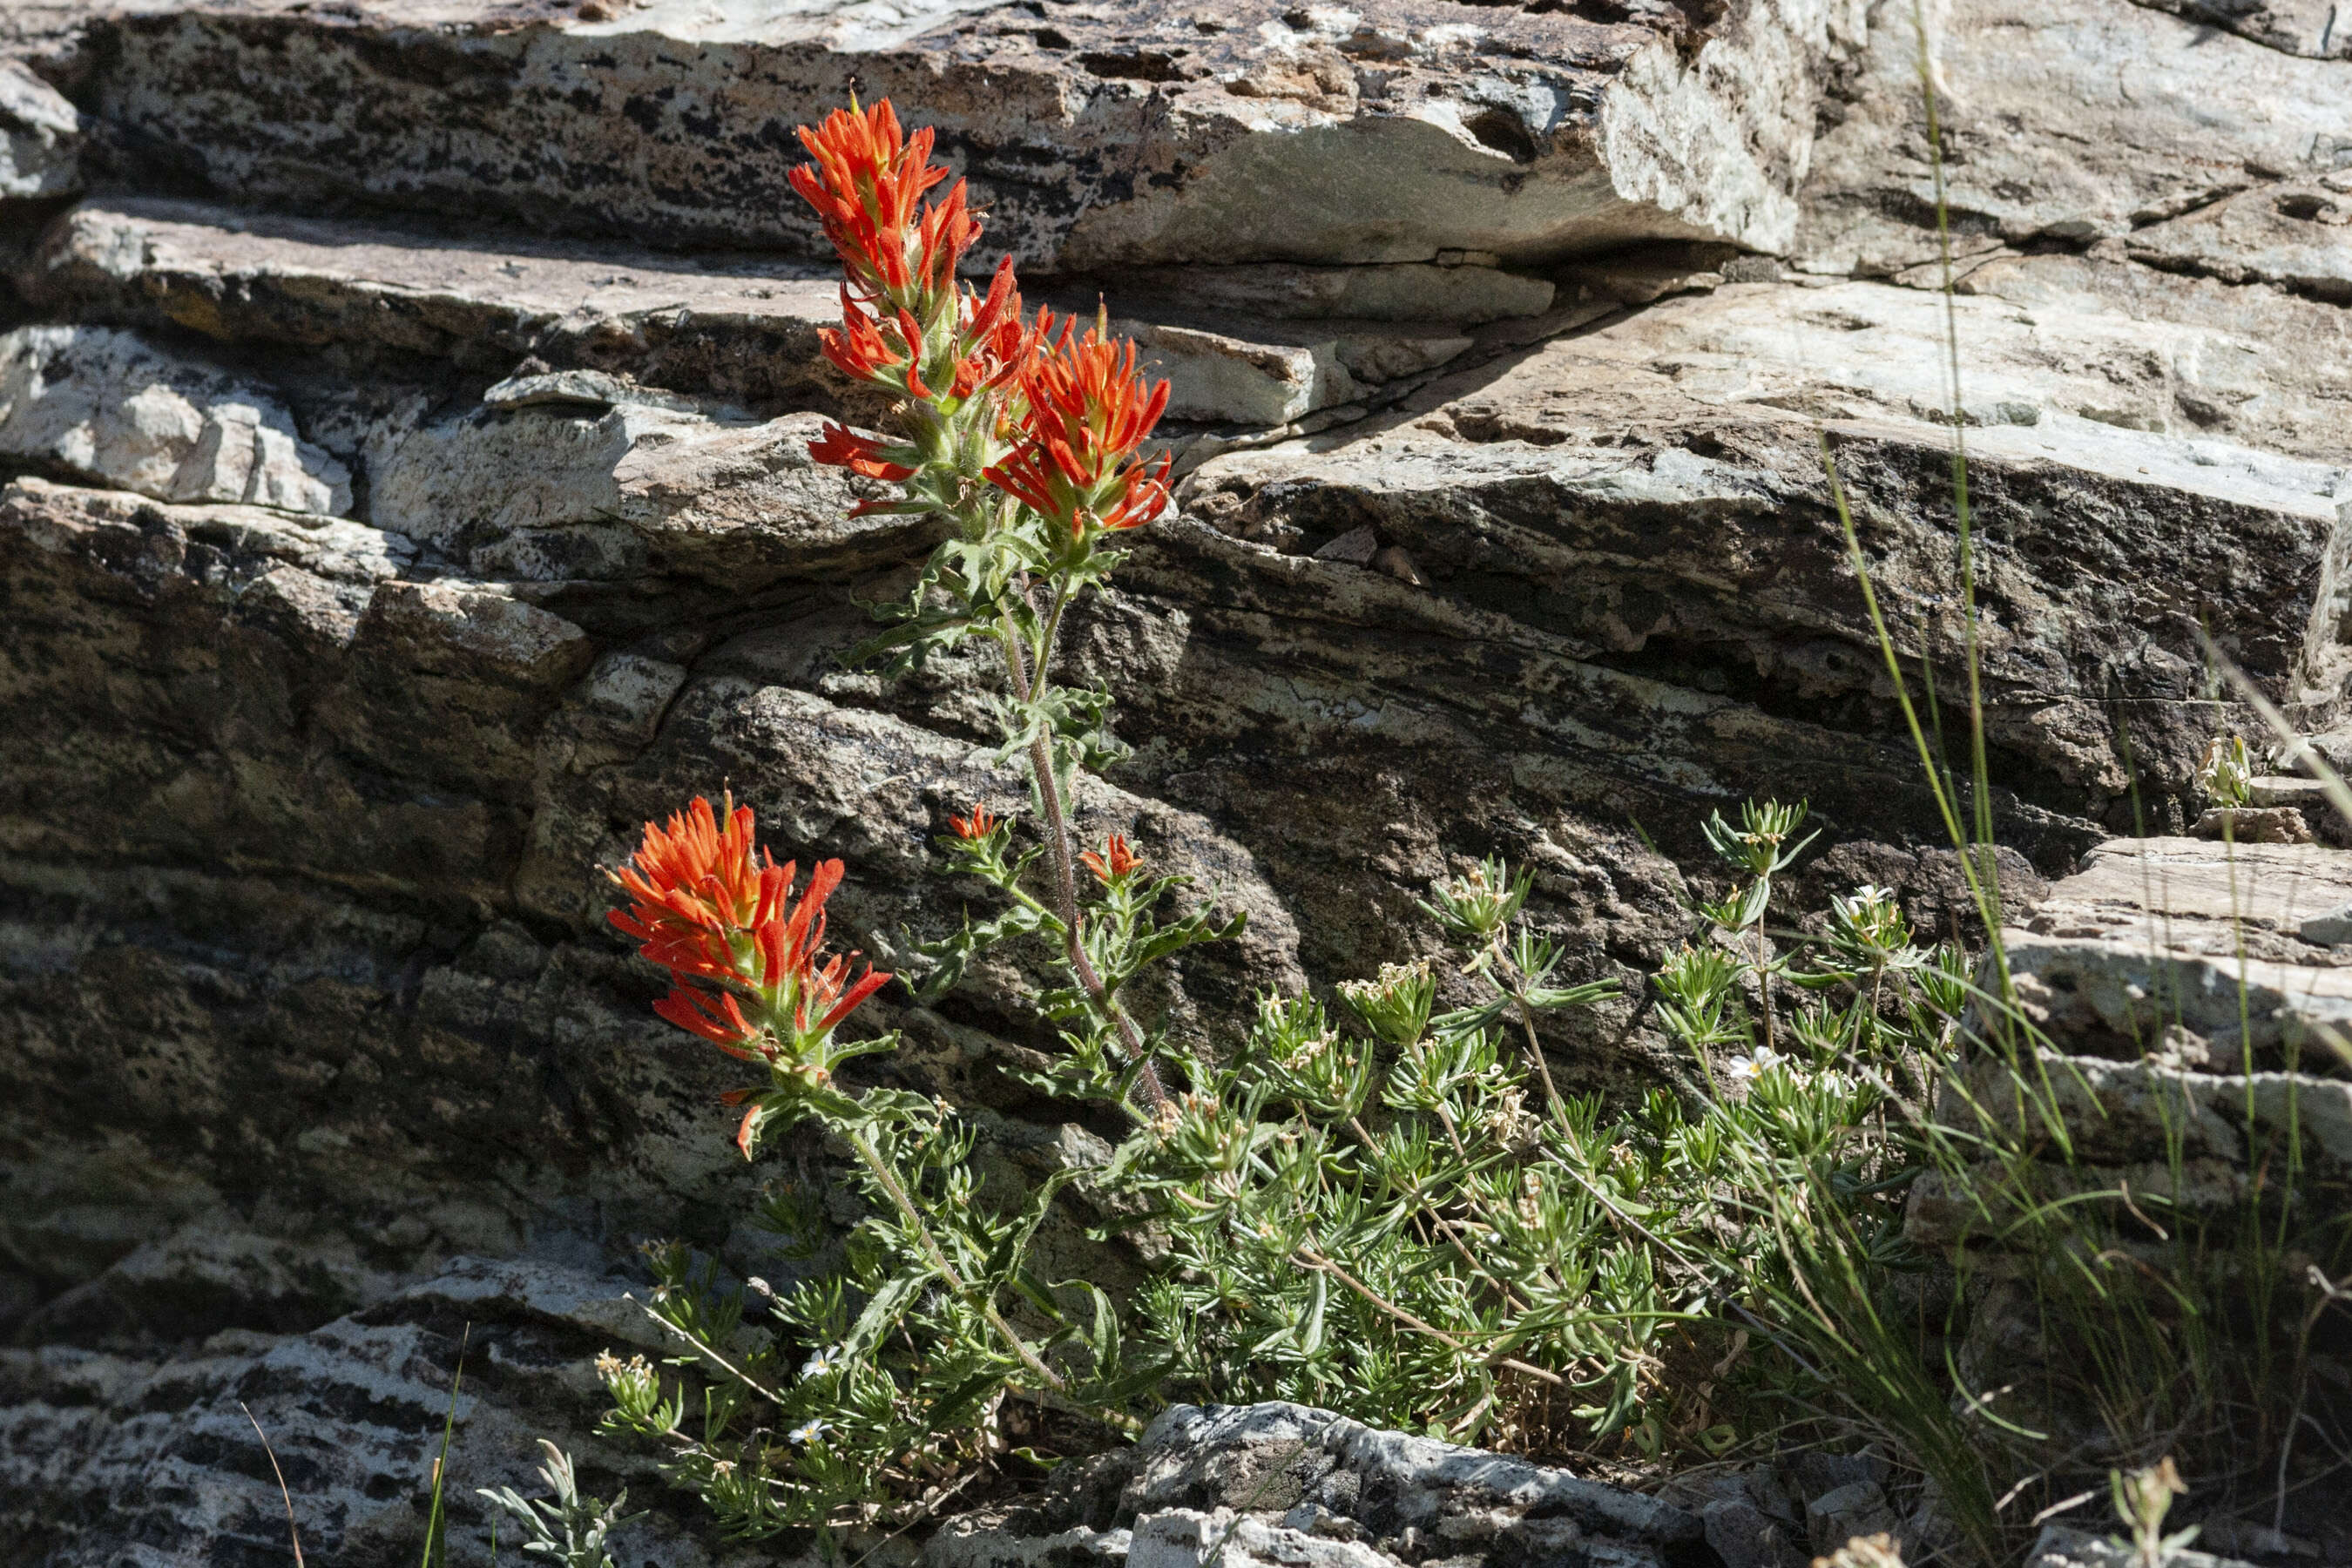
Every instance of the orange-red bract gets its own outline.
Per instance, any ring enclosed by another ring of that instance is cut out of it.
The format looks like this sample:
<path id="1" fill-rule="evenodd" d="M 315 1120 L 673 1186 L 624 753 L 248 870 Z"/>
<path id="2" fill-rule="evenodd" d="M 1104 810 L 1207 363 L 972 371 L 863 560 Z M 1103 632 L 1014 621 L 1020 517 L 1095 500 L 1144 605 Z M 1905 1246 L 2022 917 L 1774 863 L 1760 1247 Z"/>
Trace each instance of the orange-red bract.
<path id="1" fill-rule="evenodd" d="M 967 840 L 982 839 L 1002 826 L 1003 820 L 983 805 L 976 805 L 968 816 L 950 816 L 950 826 L 957 837 Z"/>
<path id="2" fill-rule="evenodd" d="M 1111 834 L 1102 852 L 1087 850 L 1080 852 L 1080 859 L 1100 879 L 1107 883 L 1129 874 L 1141 864 L 1141 858 L 1136 854 L 1122 835 Z"/>
<path id="3" fill-rule="evenodd" d="M 843 862 L 834 858 L 815 865 L 806 889 L 790 911 L 762 924 L 754 934 L 758 973 L 748 977 L 775 1007 L 790 1003 L 792 1027 L 803 1036 L 823 1035 L 890 979 L 890 975 L 869 969 L 853 981 L 847 973 L 851 954 L 819 962 L 826 928 L 824 904 L 844 877 Z"/>
<path id="4" fill-rule="evenodd" d="M 1164 380 L 1152 384 L 1139 373 L 1133 342 L 1107 337 L 1097 325 L 1078 336 L 1066 320 L 1060 331 L 1033 352 L 1020 382 L 1026 402 L 1017 449 L 987 476 L 999 486 L 1078 536 L 1089 522 L 1105 529 L 1131 529 L 1150 521 L 1169 505 L 1166 457 L 1155 467 L 1134 457 L 1165 409 L 1170 388 Z M 1040 310 L 1040 333 L 1051 329 L 1050 312 Z"/>
<path id="5" fill-rule="evenodd" d="M 992 389 L 1012 381 L 1024 372 L 1042 338 L 1042 330 L 1025 321 L 1022 298 L 1015 286 L 1013 264 L 1009 257 L 1000 261 L 985 298 L 967 292 L 963 301 L 962 353 L 949 391 L 959 399 L 967 399 L 982 390 Z"/>
<path id="6" fill-rule="evenodd" d="M 710 1041 L 730 1054 L 745 1059 L 763 1059 L 768 1053 L 751 1048 L 761 1032 L 745 1018 L 734 995 L 675 983 L 670 993 L 655 1004 L 655 1012 L 665 1020 Z"/>
<path id="7" fill-rule="evenodd" d="M 878 318 L 859 306 L 845 284 L 842 289 L 843 327 L 822 329 L 819 333 L 820 351 L 828 361 L 850 378 L 903 391 L 911 366 L 920 356 L 922 341 L 919 330 L 909 325 L 904 312 L 895 312 L 887 318 Z"/>
<path id="8" fill-rule="evenodd" d="M 912 468 L 891 461 L 884 454 L 883 445 L 876 438 L 851 431 L 836 424 L 828 424 L 809 446 L 810 456 L 820 464 L 843 467 L 866 477 L 895 481 L 910 477 L 915 471 Z"/>

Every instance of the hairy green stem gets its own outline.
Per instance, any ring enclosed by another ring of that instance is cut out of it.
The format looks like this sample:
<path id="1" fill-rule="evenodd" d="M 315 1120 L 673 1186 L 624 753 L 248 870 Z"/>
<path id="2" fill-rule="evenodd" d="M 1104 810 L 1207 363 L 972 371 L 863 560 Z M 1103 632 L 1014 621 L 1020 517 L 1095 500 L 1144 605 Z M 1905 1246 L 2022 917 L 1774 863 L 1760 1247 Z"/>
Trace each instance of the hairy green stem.
<path id="1" fill-rule="evenodd" d="M 1331 1275 L 1370 1305 L 1418 1332 L 1436 1340 L 1461 1352 L 1470 1349 L 1460 1338 L 1429 1323 L 1374 1291 L 1333 1260 L 1313 1248 L 1302 1247 L 1295 1254 L 1307 1267 Z M 1558 1386 L 1567 1386 L 1567 1380 L 1559 1374 L 1512 1357 L 1499 1355 L 1488 1358 L 1486 1364 L 1518 1372 Z"/>
<path id="2" fill-rule="evenodd" d="M 1137 1082 L 1148 1107 L 1155 1110 L 1169 1100 L 1139 1027 L 1109 993 L 1085 951 L 1075 876 L 1075 855 L 1053 764 L 1051 736 L 1040 734 L 1030 742 L 1029 758 L 1043 810 L 1056 911 L 1064 929 L 1066 963 L 1099 1013 L 1113 1025 L 1131 1058 L 1140 1065 Z M 1033 681 L 1022 651 L 1022 640 L 1008 611 L 1002 624 L 1001 640 L 1017 699 L 1034 704 L 1045 690 L 1045 671 L 1042 662 Z M 1050 638 L 1057 629 L 1066 595 L 1057 595 L 1039 652 L 1050 657 Z"/>
<path id="3" fill-rule="evenodd" d="M 1529 1055 L 1543 1085 L 1549 1108 L 1556 1119 L 1565 1124 L 1566 1111 L 1564 1101 L 1556 1088 L 1538 1036 L 1533 1010 L 1523 994 L 1529 977 L 1500 950 L 1499 932 L 1494 956 L 1497 964 L 1508 971 L 1514 983 L 1506 990 L 1514 1003 L 1527 1038 Z"/>
<path id="4" fill-rule="evenodd" d="M 935 1270 L 955 1294 L 971 1302 L 972 1295 L 969 1286 L 938 1244 L 922 1215 L 865 1131 L 850 1131 L 848 1141 L 916 1235 Z M 1067 1383 L 1046 1364 L 1003 1317 L 992 1300 L 982 1299 L 974 1302 L 1013 1354 L 1050 1389 L 1057 1394 L 1066 1392 Z"/>
<path id="5" fill-rule="evenodd" d="M 1056 645 L 1059 626 L 1070 598 L 1067 583 L 1056 583 L 1052 604 L 1038 640 L 1036 658 L 1036 670 L 1041 683 L 1051 664 Z"/>

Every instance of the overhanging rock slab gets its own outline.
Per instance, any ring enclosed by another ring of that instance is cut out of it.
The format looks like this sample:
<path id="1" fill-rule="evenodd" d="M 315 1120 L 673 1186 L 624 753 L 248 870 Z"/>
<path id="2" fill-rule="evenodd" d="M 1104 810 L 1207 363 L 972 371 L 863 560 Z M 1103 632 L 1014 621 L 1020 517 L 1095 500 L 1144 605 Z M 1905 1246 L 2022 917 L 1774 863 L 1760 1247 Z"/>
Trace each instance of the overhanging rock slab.
<path id="1" fill-rule="evenodd" d="M 991 215 L 990 240 L 1036 271 L 1181 261 L 1423 262 L 1455 247 L 1523 263 L 1637 238 L 1702 238 L 1775 250 L 1791 238 L 1825 60 L 1860 39 L 1864 8 L 1851 0 L 1735 0 L 1709 22 L 1671 4 L 1638 4 L 1610 23 L 1556 9 L 1388 0 L 1350 7 L 1225 0 L 1211 5 L 835 5 L 782 8 L 748 0 L 652 4 L 604 21 L 459 21 L 426 0 L 328 11 L 290 4 L 157 8 L 94 24 L 92 100 L 142 182 L 165 166 L 240 196 L 284 205 L 351 201 L 638 237 L 660 244 L 725 244 L 820 253 L 824 245 L 784 176 L 803 155 L 791 130 L 848 100 L 888 95 L 939 137 Z"/>
<path id="2" fill-rule="evenodd" d="M 119 198 L 84 204 L 54 219 L 13 281 L 26 298 L 54 315 L 117 324 L 178 328 L 215 339 L 430 355 L 501 374 L 524 354 L 751 399 L 824 397 L 841 387 L 817 353 L 817 329 L 839 317 L 835 279 L 771 258 L 700 258 L 505 235 L 485 242 L 362 222 L 269 215 L 172 199 Z"/>

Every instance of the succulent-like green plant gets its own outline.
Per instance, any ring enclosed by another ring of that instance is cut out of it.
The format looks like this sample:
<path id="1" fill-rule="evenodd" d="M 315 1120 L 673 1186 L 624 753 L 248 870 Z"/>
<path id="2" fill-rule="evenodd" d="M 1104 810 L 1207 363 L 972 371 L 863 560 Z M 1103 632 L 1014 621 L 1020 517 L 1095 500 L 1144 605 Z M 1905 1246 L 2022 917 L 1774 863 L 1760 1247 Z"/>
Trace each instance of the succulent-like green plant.
<path id="1" fill-rule="evenodd" d="M 2224 810 L 2244 807 L 2250 800 L 2252 772 L 2248 749 L 2243 740 L 2235 735 L 2217 736 L 2209 742 L 2198 775 L 2198 782 L 2212 805 Z"/>
<path id="2" fill-rule="evenodd" d="M 643 1515 L 624 1515 L 627 1494 L 625 1489 L 609 1503 L 580 1494 L 571 1456 L 544 1438 L 540 1444 L 544 1458 L 539 1472 L 552 1495 L 544 1499 L 526 1499 L 512 1488 L 479 1489 L 478 1494 L 519 1521 L 526 1531 L 523 1551 L 557 1559 L 564 1568 L 615 1568 L 607 1542 L 612 1533 Z"/>

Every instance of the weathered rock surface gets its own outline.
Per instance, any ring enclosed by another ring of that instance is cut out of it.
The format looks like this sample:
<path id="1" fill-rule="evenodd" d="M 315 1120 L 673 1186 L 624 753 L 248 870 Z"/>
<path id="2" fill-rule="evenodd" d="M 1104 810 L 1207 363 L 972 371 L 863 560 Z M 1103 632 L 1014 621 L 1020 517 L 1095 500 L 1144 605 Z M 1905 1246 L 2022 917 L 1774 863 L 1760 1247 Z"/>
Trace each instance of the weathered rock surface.
<path id="1" fill-rule="evenodd" d="M 2352 900 L 2352 856 L 2326 846 L 2156 837 L 2116 840 L 2090 851 L 2078 873 L 2053 885 L 2028 921 L 2003 932 L 2021 1020 L 2044 1042 L 2031 1103 L 2064 1119 L 2074 1163 L 2053 1180 L 2159 1196 L 2189 1219 L 2221 1218 L 2252 1198 L 2278 1149 L 2294 1147 L 2314 1203 L 2340 1202 L 2352 1189 L 2352 952 L 2332 945 L 2330 921 Z M 1982 1211 L 1967 1194 L 1931 1175 L 1915 1194 L 1906 1229 L 1928 1247 L 1981 1247 Z M 2002 1052 L 1980 1050 L 1942 1091 L 1942 1111 L 1971 1126 L 1969 1106 L 2012 1107 L 1999 1117 L 2042 1115 L 2042 1109 L 2017 1110 Z M 1984 1310 L 1972 1353 L 1990 1365 L 2008 1310 Z M 1999 1273 L 2015 1263 L 1994 1250 L 1979 1259 Z"/>
<path id="2" fill-rule="evenodd" d="M 1548 759 L 1521 764 L 1529 776 L 1605 764 L 1614 797 L 1647 822 L 1664 804 L 1633 790 L 1721 787 L 1736 769 L 1838 815 L 1926 787 L 1901 749 L 1824 741 L 1815 723 L 1885 735 L 1893 692 L 1877 653 L 1822 462 L 1822 426 L 1770 401 L 1718 405 L 1776 378 L 1729 361 L 1710 386 L 1706 362 L 1655 354 L 1707 301 L 1545 345 L 1484 384 L 1439 383 L 1422 397 L 1430 410 L 1271 450 L 1214 458 L 1186 481 L 1187 507 L 1249 546 L 1261 575 L 1318 580 L 1297 557 L 1358 526 L 1405 549 L 1444 591 L 1434 596 L 1364 583 L 1356 591 L 1396 601 L 1394 628 L 1491 625 L 1488 640 L 1516 645 L 1510 685 L 1482 673 L 1476 696 L 1514 735 L 1544 734 Z M 2332 469 L 2240 451 L 2210 474 L 2186 445 L 2057 420 L 1977 440 L 1973 481 L 1985 596 L 1982 649 L 1990 732 L 2023 766 L 2005 780 L 2043 775 L 2080 793 L 2016 813 L 2078 850 L 2098 835 L 2090 821 L 2127 827 L 2126 769 L 2106 691 L 2132 689 L 2135 764 L 2165 793 L 2184 791 L 2213 716 L 2202 683 L 2198 617 L 2243 612 L 2246 621 L 2212 633 L 2275 680 L 2296 681 L 2308 609 L 2279 628 L 2275 589 L 2218 586 L 2221 575 L 2284 569 L 2313 590 L 2336 523 Z M 1950 623 L 1948 448 L 1918 426 L 1840 422 L 1826 428 L 1896 643 L 1907 660 L 1925 653 L 1958 679 Z M 1365 718 L 1403 738 L 1421 710 Z M 1670 704 L 1648 697 L 1654 679 L 1681 690 Z"/>
<path id="3" fill-rule="evenodd" d="M 1943 345 L 1948 326 L 1966 345 L 1959 405 L 1972 450 L 1989 458 L 2037 453 L 2128 479 L 2149 468 L 2169 487 L 2232 495 L 2264 489 L 2313 501 L 2352 499 L 2352 425 L 2341 398 L 2345 311 L 2278 298 L 2267 314 L 2242 290 L 2163 279 L 2161 314 L 2114 299 L 2097 265 L 2066 258 L 2004 258 L 1970 270 L 1956 300 L 1927 290 L 1826 279 L 1808 287 L 1740 283 L 1663 300 L 1639 316 L 1577 341 L 1599 368 L 1669 377 L 1675 388 L 1711 405 L 1776 407 L 1821 419 L 1874 418 L 1937 425 L 1951 396 Z M 2179 297 L 2202 291 L 2239 309 L 2198 310 Z M 2308 323 L 2306 342 L 2275 342 Z"/>
<path id="4" fill-rule="evenodd" d="M 186 330 L 213 339 L 425 355 L 502 375 L 523 356 L 631 374 L 649 384 L 765 401 L 837 384 L 816 353 L 816 327 L 838 315 L 834 284 L 796 262 L 723 257 L 697 261 L 625 247 L 503 238 L 494 245 L 370 224 L 258 214 L 182 201 L 133 198 L 80 205 L 57 219 L 16 279 L 21 293 L 47 316 Z"/>
<path id="5" fill-rule="evenodd" d="M 2221 28 L 2289 54 L 2316 58 L 2352 58 L 2352 37 L 2347 37 L 2336 8 L 2318 0 L 2135 0 L 2200 24 Z"/>
<path id="6" fill-rule="evenodd" d="M 130 1561 L 276 1562 L 290 1560 L 286 1510 L 269 1459 L 274 1456 L 300 1514 L 300 1545 L 308 1560 L 384 1565 L 414 1555 L 407 1523 L 427 1506 L 444 1420 L 456 1413 L 445 1495 L 451 1556 L 488 1561 L 488 1516 L 474 1488 L 514 1483 L 530 1494 L 540 1486 L 519 1458 L 540 1431 L 567 1429 L 583 1464 L 617 1473 L 654 1511 L 628 1531 L 632 1559 L 685 1567 L 776 1558 L 709 1547 L 664 1508 L 659 1481 L 640 1456 L 581 1438 L 602 1394 L 585 1360 L 606 1349 L 659 1354 L 670 1349 L 615 1279 L 562 1262 L 459 1259 L 435 1278 L 373 1300 L 366 1310 L 294 1332 L 280 1325 L 214 1331 L 170 1363 L 70 1345 L 0 1351 L 0 1464 L 7 1471 L 5 1520 L 24 1560 L 89 1565 Z M 71 1304 L 78 1316 L 131 1320 L 205 1307 L 186 1272 L 150 1246 L 95 1282 Z M 188 1241 L 214 1271 L 237 1243 L 265 1260 L 270 1247 L 253 1238 L 200 1233 Z"/>
<path id="7" fill-rule="evenodd" d="M 1135 754 L 1077 802 L 1086 832 L 1122 831 L 1252 921 L 1246 942 L 1192 953 L 1148 1010 L 1213 1037 L 1264 987 L 1327 986 L 1434 942 L 1413 900 L 1465 858 L 1504 852 L 1538 873 L 1534 907 L 1580 977 L 1616 977 L 1628 999 L 1547 1026 L 1562 1084 L 1622 1094 L 1685 1073 L 1643 1026 L 1643 974 L 1682 941 L 1694 819 L 1748 793 L 1809 796 L 1825 842 L 1794 889 L 1889 881 L 1932 930 L 1958 929 L 1956 877 L 1856 582 L 1821 453 L 1826 437 L 1907 679 L 1948 702 L 1963 679 L 1943 335 L 1906 1 L 1828 4 L 1198 8 L 688 5 L 35 4 L 0 8 L 4 145 L 0 540 L 0 1501 L 34 1563 L 282 1561 L 278 1493 L 235 1401 L 249 1403 L 284 1458 L 312 1554 L 367 1563 L 411 1553 L 457 1340 L 475 1323 L 456 1462 L 464 1488 L 523 1479 L 540 1432 L 584 1451 L 593 1489 L 663 1500 L 641 1458 L 593 1446 L 584 1355 L 645 1342 L 615 1301 L 643 1237 L 682 1235 L 741 1270 L 793 1275 L 743 1216 L 764 1179 L 825 1180 L 821 1147 L 749 1171 L 724 1147 L 726 1070 L 648 1016 L 655 983 L 604 928 L 601 880 L 644 819 L 731 784 L 782 856 L 843 855 L 837 928 L 886 963 L 982 895 L 927 875 L 947 814 L 1024 798 L 992 751 L 986 667 L 955 657 L 894 688 L 839 662 L 929 541 L 920 524 L 844 516 L 855 488 L 804 457 L 818 419 L 867 412 L 814 353 L 834 291 L 784 175 L 792 127 L 859 87 L 937 126 L 1040 299 L 1114 312 L 1180 387 L 1181 503 L 1067 631 L 1075 674 L 1112 683 Z M 2212 700 L 2200 630 L 2310 728 L 2339 721 L 2352 677 L 2352 334 L 2342 286 L 2348 63 L 2305 10 L 1954 0 L 1939 32 L 1961 239 L 1957 306 L 2001 870 L 2017 909 L 2108 833 L 2193 823 L 2204 742 L 2244 716 Z M 1553 1471 L 1339 1426 L 1303 1447 L 1191 1415 L 1162 1429 L 1135 1494 L 940 1538 L 939 1562 L 1141 1562 L 1217 1540 L 1264 1561 L 1692 1562 L 1802 1551 L 1810 1505 L 1867 1476 L 1632 1518 Z M 2203 1079 L 2236 1048 L 2234 949 L 2186 912 L 2147 952 L 2108 907 L 2124 862 L 2100 858 L 2047 909 L 2092 933 L 2023 932 L 2053 1026 L 2078 1029 L 2089 1083 L 2132 1086 L 2133 985 L 2162 974 L 2202 1008 L 2163 1070 Z M 1104 1146 L 1002 1070 L 1053 1045 L 1004 959 L 929 1012 L 887 993 L 875 1016 L 907 1039 L 886 1070 L 973 1109 L 990 1181 L 1010 1190 Z M 2263 1072 L 2347 970 L 2304 928 L 2352 897 L 2284 895 L 2306 864 L 2263 861 L 2250 931 Z M 645 1555 L 683 1564 L 729 1560 L 672 1499 Z M 2216 846 L 2161 840 L 2144 863 L 2211 891 Z M 1109 1267 L 1072 1231 L 1043 1241 L 1066 1268 Z"/>
<path id="8" fill-rule="evenodd" d="M 967 1515 L 933 1540 L 925 1557 L 931 1568 L 993 1568 L 1013 1563 L 1124 1562 L 1131 1568 L 1247 1568 L 1279 1563 L 1306 1568 L 1377 1568 L 1434 1560 L 1473 1566 L 1582 1561 L 1675 1565 L 1706 1560 L 1706 1527 L 1697 1516 L 1664 1502 L 1551 1468 L 1420 1437 L 1374 1430 L 1326 1411 L 1276 1403 L 1247 1406 L 1173 1406 L 1155 1420 L 1133 1450 L 1096 1465 L 1034 1506 L 998 1516 Z"/>
<path id="9" fill-rule="evenodd" d="M 2352 124 L 2344 112 L 2344 59 L 2300 58 L 2214 27 L 2206 17 L 2114 0 L 2043 8 L 2023 0 L 1951 0 L 1933 42 L 1946 138 L 1946 190 L 1959 252 L 2037 241 L 2078 246 L 2111 239 L 2136 246 L 2142 232 L 2246 190 L 2301 185 L 2352 166 Z M 1881 0 L 1857 78 L 1832 111 L 1840 121 L 1817 147 L 1796 258 L 1807 270 L 1892 274 L 1936 258 L 1934 181 L 1917 75 L 1920 43 L 1908 3 Z"/>
<path id="10" fill-rule="evenodd" d="M 79 160 L 83 120 L 73 104 L 19 61 L 0 58 L 0 199 L 52 197 L 74 194 L 81 188 Z"/>
<path id="11" fill-rule="evenodd" d="M 1431 263 L 1349 266 L 1230 264 L 1189 268 L 1140 268 L 1124 270 L 1113 279 L 1127 293 L 1190 310 L 1292 320 L 1334 319 L 1388 321 L 1443 321 L 1465 325 L 1544 313 L 1553 303 L 1556 286 L 1544 279 L 1502 268 L 1495 253 L 1445 249 Z"/>
<path id="12" fill-rule="evenodd" d="M 1369 9 L 1286 10 L 1276 5 L 1059 7 L 1047 25 L 991 6 L 782 13 L 745 2 L 635 6 L 608 18 L 460 26 L 435 4 L 394 0 L 349 16 L 293 5 L 163 8 L 94 25 L 90 93 L 133 156 L 173 158 L 210 187 L 290 204 L 353 198 L 692 243 L 814 247 L 814 230 L 786 191 L 793 124 L 857 86 L 919 104 L 994 213 L 991 240 L 1032 265 L 1064 269 L 1150 261 L 1420 262 L 1449 247 L 1530 259 L 1637 237 L 1706 237 L 1777 248 L 1793 226 L 1821 62 L 1854 35 L 1853 6 L 1832 0 L 1744 0 L 1699 18 L 1667 4 L 1627 8 L 1610 22 L 1535 7 L 1490 9 L 1470 18 L 1434 0 L 1387 0 Z"/>
<path id="13" fill-rule="evenodd" d="M 2341 466 L 2345 447 L 2336 416 L 2347 313 L 2339 307 L 2312 302 L 2266 283 L 2225 284 L 2138 265 L 2102 243 L 2084 256 L 1990 254 L 1972 262 L 1956 285 L 1963 296 L 2000 301 L 2020 323 L 2097 333 L 2119 350 L 2134 329 L 2144 334 L 2137 357 L 2127 351 L 2101 363 L 2076 350 L 2066 357 L 2109 379 L 2109 397 L 2080 406 L 2101 422 L 2195 438 L 2209 435 Z"/>
<path id="14" fill-rule="evenodd" d="M 2293 1144 L 2316 1194 L 2352 1193 L 2352 1078 L 2333 1070 L 2352 1063 L 2352 952 L 2329 944 L 2326 919 L 2352 901 L 2352 855 L 2316 844 L 2252 844 L 2158 837 L 2111 841 L 2084 856 L 2082 871 L 2055 884 L 2027 923 L 2003 932 L 2021 1017 L 2045 1038 L 2046 1101 L 2066 1122 L 2081 1168 L 2071 1179 L 2120 1181 L 2125 1191 L 2160 1194 L 2189 1215 L 2217 1215 L 2247 1200 L 2273 1151 Z M 1975 1213 L 1967 1198 L 1930 1177 L 1915 1198 L 1907 1228 L 1923 1244 L 1945 1248 L 1967 1241 Z M 1945 1089 L 1945 1113 L 1966 1118 L 1964 1104 L 2006 1106 L 2009 1068 L 1999 1052 L 1985 1050 Z"/>
<path id="15" fill-rule="evenodd" d="M 709 419 L 693 412 L 630 403 L 606 407 L 555 401 L 499 405 L 487 402 L 476 410 L 406 430 L 386 431 L 372 454 L 372 515 L 379 525 L 492 576 L 550 583 L 629 582 L 665 573 L 738 590 L 756 590 L 783 576 L 875 567 L 918 554 L 928 542 L 928 524 L 905 518 L 847 519 L 856 497 L 840 471 L 814 465 L 806 449 L 824 422 L 810 414 L 767 422 Z"/>
<path id="16" fill-rule="evenodd" d="M 44 466 L 165 500 L 245 502 L 298 512 L 339 515 L 351 507 L 350 473 L 341 462 L 297 435 L 289 411 L 277 395 L 210 367 L 163 353 L 131 333 L 97 328 L 24 327 L 0 337 L 0 459 Z"/>
<path id="17" fill-rule="evenodd" d="M 2231 284 L 2274 284 L 2288 293 L 2338 305 L 2352 303 L 2352 239 L 2340 231 L 2352 220 L 2352 167 L 2311 179 L 2272 182 L 2134 232 L 2122 245 L 2129 258 L 2168 271 L 2213 279 Z"/>

